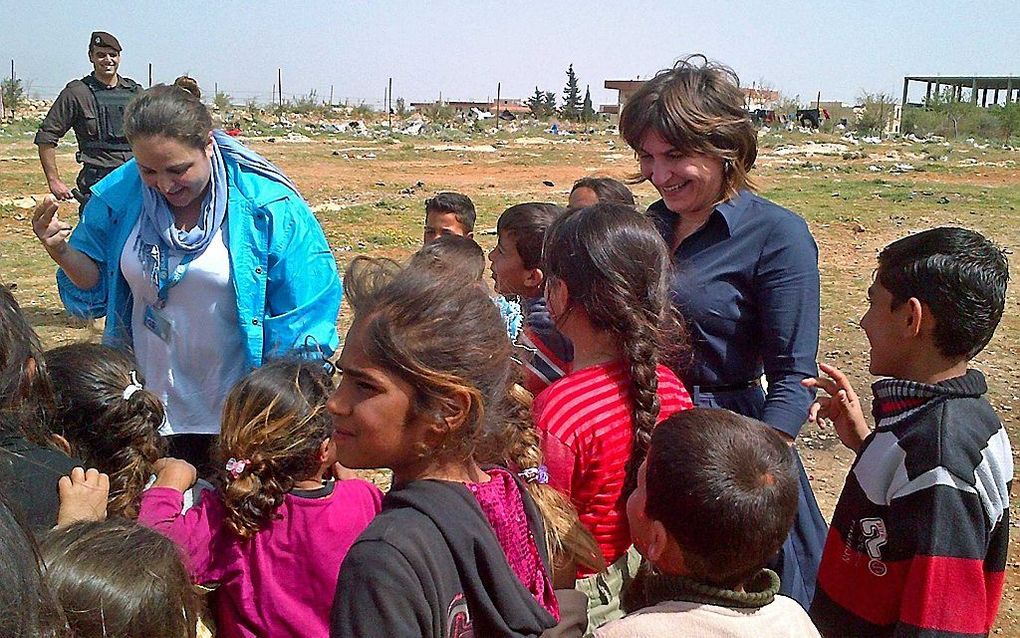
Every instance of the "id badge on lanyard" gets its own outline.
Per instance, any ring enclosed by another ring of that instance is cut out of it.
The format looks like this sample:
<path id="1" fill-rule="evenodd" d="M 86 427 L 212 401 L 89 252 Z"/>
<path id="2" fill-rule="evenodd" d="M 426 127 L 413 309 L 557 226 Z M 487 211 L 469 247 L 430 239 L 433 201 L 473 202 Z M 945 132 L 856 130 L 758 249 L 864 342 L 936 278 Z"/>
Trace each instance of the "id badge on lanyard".
<path id="1" fill-rule="evenodd" d="M 198 255 L 193 253 L 186 256 L 173 272 L 169 274 L 169 260 L 164 251 L 159 249 L 157 279 L 157 302 L 146 306 L 143 320 L 144 326 L 167 344 L 171 343 L 174 325 L 172 319 L 168 317 L 165 308 L 168 298 L 170 289 L 178 284 L 184 277 L 191 262 Z"/>

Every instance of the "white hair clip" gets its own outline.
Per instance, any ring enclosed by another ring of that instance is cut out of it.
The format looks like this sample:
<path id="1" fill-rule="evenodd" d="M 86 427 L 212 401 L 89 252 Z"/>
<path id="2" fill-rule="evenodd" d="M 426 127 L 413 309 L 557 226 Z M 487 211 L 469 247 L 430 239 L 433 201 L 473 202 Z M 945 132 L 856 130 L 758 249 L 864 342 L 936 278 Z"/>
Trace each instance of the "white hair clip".
<path id="1" fill-rule="evenodd" d="M 130 374 L 131 382 L 123 389 L 122 398 L 125 400 L 129 400 L 133 395 L 136 392 L 143 389 L 143 387 L 138 381 L 136 371 L 132 370 Z"/>

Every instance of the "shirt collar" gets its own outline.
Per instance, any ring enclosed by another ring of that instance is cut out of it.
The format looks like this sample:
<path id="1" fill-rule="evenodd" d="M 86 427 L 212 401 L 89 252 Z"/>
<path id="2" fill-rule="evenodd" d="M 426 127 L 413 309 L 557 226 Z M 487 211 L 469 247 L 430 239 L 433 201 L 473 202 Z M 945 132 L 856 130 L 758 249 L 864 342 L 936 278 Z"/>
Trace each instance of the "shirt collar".
<path id="1" fill-rule="evenodd" d="M 723 221 L 728 235 L 732 236 L 750 205 L 754 195 L 748 190 L 741 190 L 733 197 L 717 205 L 714 209 L 712 215 L 720 217 Z M 660 199 L 651 205 L 647 211 L 662 235 L 666 239 L 668 244 L 672 245 L 672 241 L 676 219 L 679 215 L 666 207 L 664 201 Z"/>

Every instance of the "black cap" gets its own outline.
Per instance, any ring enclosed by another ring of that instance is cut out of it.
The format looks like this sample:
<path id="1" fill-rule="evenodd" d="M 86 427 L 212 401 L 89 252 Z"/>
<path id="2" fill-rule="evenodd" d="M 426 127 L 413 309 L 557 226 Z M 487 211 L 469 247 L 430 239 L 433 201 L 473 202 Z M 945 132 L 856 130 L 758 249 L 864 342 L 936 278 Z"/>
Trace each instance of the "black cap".
<path id="1" fill-rule="evenodd" d="M 122 48 L 118 40 L 110 33 L 101 31 L 91 33 L 89 49 L 99 46 L 103 46 L 112 48 L 119 52 L 123 49 Z"/>

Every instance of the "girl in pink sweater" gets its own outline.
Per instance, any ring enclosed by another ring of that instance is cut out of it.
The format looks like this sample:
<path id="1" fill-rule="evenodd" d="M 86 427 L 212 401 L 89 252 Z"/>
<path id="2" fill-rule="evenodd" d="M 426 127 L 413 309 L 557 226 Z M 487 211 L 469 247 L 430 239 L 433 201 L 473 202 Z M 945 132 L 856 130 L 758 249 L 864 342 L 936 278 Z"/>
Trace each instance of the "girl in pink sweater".
<path id="1" fill-rule="evenodd" d="M 180 546 L 196 583 L 218 586 L 214 605 L 219 636 L 225 638 L 263 636 L 327 637 L 329 612 L 341 564 L 350 546 L 381 508 L 381 491 L 362 479 L 334 480 L 335 447 L 331 440 L 333 427 L 325 406 L 333 385 L 319 362 L 284 360 L 271 363 L 252 372 L 232 389 L 224 407 L 220 439 L 221 485 L 215 494 L 207 493 L 199 504 L 182 514 L 183 494 L 196 479 L 195 467 L 178 459 L 161 459 L 157 464 L 157 481 L 142 497 L 139 521 L 165 534 Z"/>

